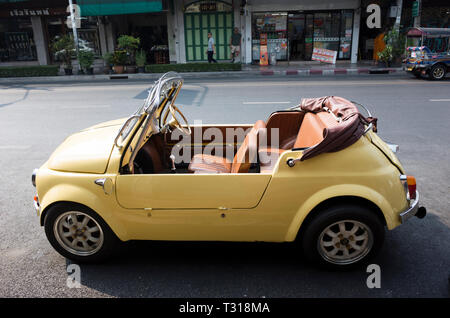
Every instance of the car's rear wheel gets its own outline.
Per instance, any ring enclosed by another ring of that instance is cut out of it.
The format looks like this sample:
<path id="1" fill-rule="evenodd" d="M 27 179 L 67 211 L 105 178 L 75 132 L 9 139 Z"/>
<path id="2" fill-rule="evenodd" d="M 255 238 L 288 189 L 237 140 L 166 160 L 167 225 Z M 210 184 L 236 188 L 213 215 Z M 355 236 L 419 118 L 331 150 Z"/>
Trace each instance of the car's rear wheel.
<path id="1" fill-rule="evenodd" d="M 61 255 L 74 261 L 86 263 L 103 261 L 112 254 L 118 240 L 116 236 L 102 218 L 101 218 L 92 210 L 84 206 L 76 204 L 59 204 L 49 208 L 45 218 L 44 225 L 47 238 L 51 244 Z"/>
<path id="2" fill-rule="evenodd" d="M 438 64 L 436 65 L 434 65 L 430 70 L 429 75 L 432 80 L 440 80 L 444 78 L 446 73 L 446 69 L 445 69 L 444 65 Z"/>
<path id="3" fill-rule="evenodd" d="M 378 216 L 372 211 L 367 208 L 356 205 L 341 205 L 328 208 L 322 211 L 309 222 L 303 233 L 302 244 L 305 256 L 311 261 L 321 266 L 338 269 L 352 268 L 364 264 L 378 253 L 382 246 L 384 239 L 384 225 Z"/>

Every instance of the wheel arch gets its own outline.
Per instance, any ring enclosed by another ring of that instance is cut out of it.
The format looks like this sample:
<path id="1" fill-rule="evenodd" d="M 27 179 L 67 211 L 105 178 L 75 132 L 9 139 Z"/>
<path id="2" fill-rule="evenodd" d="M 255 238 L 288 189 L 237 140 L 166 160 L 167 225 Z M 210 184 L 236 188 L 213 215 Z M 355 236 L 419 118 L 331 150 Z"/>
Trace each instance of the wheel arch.
<path id="1" fill-rule="evenodd" d="M 379 207 L 371 201 L 361 197 L 357 196 L 340 196 L 330 198 L 323 201 L 316 206 L 307 214 L 302 223 L 297 233 L 296 239 L 300 238 L 304 230 L 312 220 L 324 210 L 332 206 L 346 204 L 368 207 L 371 212 L 376 215 L 383 225 L 387 225 L 385 216 Z"/>
<path id="2" fill-rule="evenodd" d="M 432 64 L 427 67 L 427 74 L 430 75 L 431 70 L 436 66 L 442 66 L 444 68 L 444 72 L 445 72 L 444 76 L 445 78 L 445 74 L 450 70 L 450 66 L 449 66 L 445 63 L 441 61 L 438 61 Z"/>
<path id="3" fill-rule="evenodd" d="M 324 209 L 330 206 L 338 204 L 356 204 L 361 206 L 369 207 L 372 212 L 377 216 L 388 229 L 392 229 L 399 224 L 393 217 L 392 212 L 392 208 L 385 198 L 381 194 L 370 188 L 359 185 L 343 185 L 327 188 L 322 190 L 310 197 L 299 209 L 295 215 L 287 231 L 285 241 L 293 241 L 300 237 L 302 231 L 313 218 Z"/>
<path id="4" fill-rule="evenodd" d="M 43 200 L 41 203 L 42 211 L 40 215 L 40 226 L 44 225 L 46 215 L 51 208 L 58 205 L 73 204 L 89 209 L 98 215 L 109 226 L 116 236 L 122 240 L 127 240 L 127 232 L 125 228 L 121 223 L 119 218 L 113 212 L 116 207 L 112 205 L 116 202 L 114 195 L 109 195 L 112 197 L 106 200 L 99 199 L 103 194 L 94 193 L 88 189 L 82 188 L 77 186 L 65 184 L 59 184 L 46 192 L 43 196 Z"/>

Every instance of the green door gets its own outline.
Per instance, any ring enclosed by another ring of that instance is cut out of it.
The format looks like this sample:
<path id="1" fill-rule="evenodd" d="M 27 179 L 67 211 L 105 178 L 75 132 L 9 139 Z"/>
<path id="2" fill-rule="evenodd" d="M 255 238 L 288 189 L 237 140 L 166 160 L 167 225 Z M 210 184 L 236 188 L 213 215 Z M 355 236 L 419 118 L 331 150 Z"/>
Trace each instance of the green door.
<path id="1" fill-rule="evenodd" d="M 233 29 L 233 16 L 232 12 L 216 12 L 212 13 L 185 13 L 185 27 L 186 59 L 188 62 L 197 61 L 207 61 L 207 53 L 208 39 L 207 35 L 210 30 L 215 41 L 216 49 L 216 55 L 213 57 L 218 60 L 226 60 L 230 59 L 230 52 L 229 43 Z"/>

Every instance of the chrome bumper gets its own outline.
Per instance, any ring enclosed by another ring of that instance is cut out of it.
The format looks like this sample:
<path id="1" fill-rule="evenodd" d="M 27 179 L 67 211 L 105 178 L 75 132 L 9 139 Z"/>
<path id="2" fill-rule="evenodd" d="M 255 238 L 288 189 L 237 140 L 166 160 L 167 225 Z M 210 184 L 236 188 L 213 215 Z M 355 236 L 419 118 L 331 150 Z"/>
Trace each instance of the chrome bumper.
<path id="1" fill-rule="evenodd" d="M 401 222 L 402 223 L 406 222 L 409 219 L 414 216 L 416 216 L 420 218 L 424 218 L 426 215 L 426 211 L 425 207 L 419 207 L 419 193 L 420 192 L 416 191 L 416 199 L 411 202 L 409 208 L 399 214 Z"/>

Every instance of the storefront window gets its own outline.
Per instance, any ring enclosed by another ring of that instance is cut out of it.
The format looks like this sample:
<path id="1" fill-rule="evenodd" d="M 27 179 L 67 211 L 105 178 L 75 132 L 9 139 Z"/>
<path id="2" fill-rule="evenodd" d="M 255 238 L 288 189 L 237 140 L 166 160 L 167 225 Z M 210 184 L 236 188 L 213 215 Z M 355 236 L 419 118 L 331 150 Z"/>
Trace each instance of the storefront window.
<path id="1" fill-rule="evenodd" d="M 79 48 L 82 50 L 92 50 L 96 56 L 100 56 L 100 48 L 97 27 L 96 17 L 88 17 L 87 19 L 83 19 L 81 24 L 81 28 L 78 28 L 77 30 L 79 41 Z M 68 28 L 66 24 L 66 17 L 52 17 L 46 19 L 48 35 L 50 40 L 50 45 L 55 38 L 67 33 L 72 34 L 72 29 Z"/>
<path id="2" fill-rule="evenodd" d="M 339 51 L 339 42 L 340 12 L 332 12 L 328 13 L 314 13 L 314 48 L 322 48 L 335 51 Z"/>
<path id="3" fill-rule="evenodd" d="M 252 25 L 253 34 L 252 35 L 252 52 L 253 60 L 260 60 L 260 42 L 261 36 L 267 36 L 267 50 L 269 54 L 275 54 L 277 60 L 287 60 L 287 13 L 259 13 L 257 14 L 253 14 Z"/>
<path id="4" fill-rule="evenodd" d="M 23 61 L 30 61 L 37 60 L 36 48 L 34 44 L 32 27 L 30 18 L 22 18 L 18 19 L 0 19 L 0 62 Z"/>
<path id="5" fill-rule="evenodd" d="M 353 20 L 353 10 L 337 10 L 326 12 L 302 12 L 276 13 L 254 13 L 252 21 L 252 56 L 253 60 L 259 60 L 260 50 L 260 38 L 261 34 L 267 34 L 268 42 L 268 50 L 269 54 L 275 52 L 278 60 L 303 61 L 307 61 L 311 60 L 312 54 L 314 48 L 322 48 L 338 52 L 337 59 L 350 59 L 351 55 Z M 274 43 L 270 45 L 271 38 Z"/>
<path id="6" fill-rule="evenodd" d="M 349 10 L 346 10 L 342 12 L 341 26 L 340 43 L 339 53 L 338 58 L 341 59 L 349 59 L 351 56 L 352 33 L 353 25 L 353 12 Z"/>

